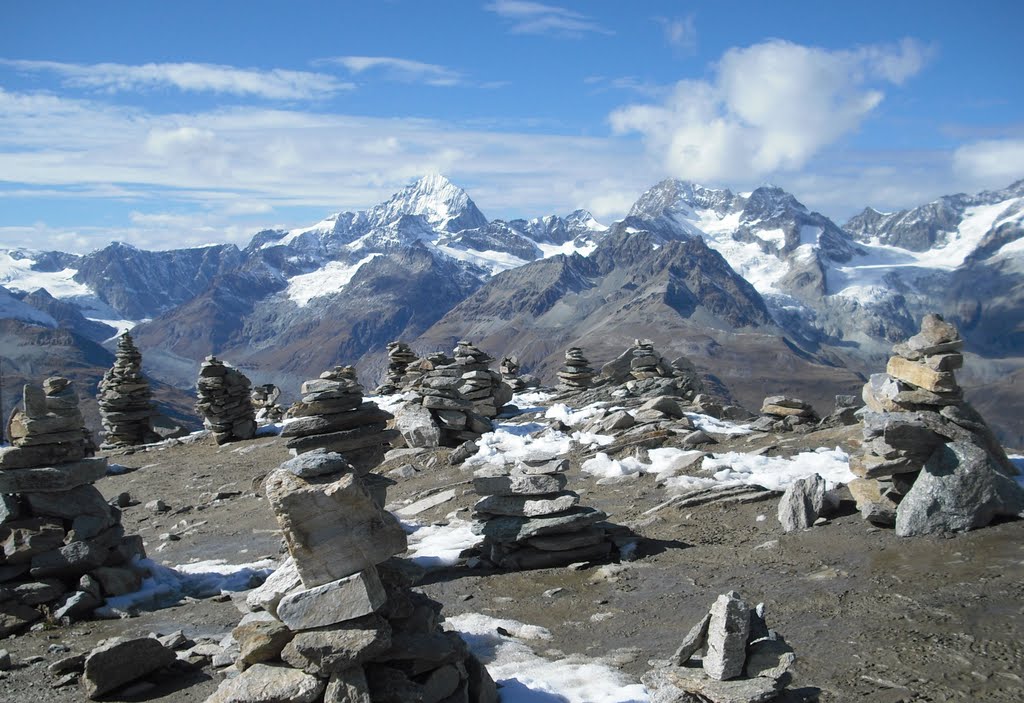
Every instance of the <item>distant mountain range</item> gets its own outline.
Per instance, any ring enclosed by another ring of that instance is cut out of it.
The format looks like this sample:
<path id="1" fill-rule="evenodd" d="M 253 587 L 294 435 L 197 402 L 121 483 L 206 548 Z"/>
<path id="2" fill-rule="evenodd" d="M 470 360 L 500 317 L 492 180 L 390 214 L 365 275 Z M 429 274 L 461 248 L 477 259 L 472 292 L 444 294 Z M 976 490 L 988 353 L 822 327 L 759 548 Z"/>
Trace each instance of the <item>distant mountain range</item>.
<path id="1" fill-rule="evenodd" d="M 937 310 L 960 327 L 974 356 L 963 373 L 965 386 L 985 389 L 981 403 L 1000 403 L 998 423 L 1008 441 L 1024 444 L 1024 420 L 1019 420 L 1024 394 L 1003 378 L 1017 379 L 1024 365 L 1024 180 L 998 191 L 948 196 L 905 212 L 883 213 L 868 208 L 842 226 L 803 206 L 793 195 L 769 185 L 744 194 L 668 179 L 642 194 L 624 219 L 605 227 L 584 211 L 529 220 L 488 220 L 465 191 L 439 175 L 431 174 L 367 211 L 337 213 L 306 229 L 259 231 L 243 251 L 231 244 L 153 253 L 117 243 L 83 256 L 54 252 L 0 250 L 0 319 L 17 320 L 22 327 L 69 331 L 84 341 L 108 345 L 118 330 L 132 326 L 150 375 L 186 389 L 194 383 L 198 360 L 213 352 L 242 368 L 257 382 L 275 382 L 292 394 L 300 382 L 337 363 L 358 363 L 366 385 L 373 386 L 383 369 L 385 342 L 401 338 L 422 352 L 450 348 L 458 338 L 469 338 L 494 354 L 516 353 L 527 369 L 551 379 L 566 345 L 580 344 L 596 364 L 610 360 L 638 336 L 652 337 L 665 357 L 687 354 L 700 369 L 717 377 L 749 408 L 768 393 L 800 394 L 826 411 L 834 393 L 854 391 L 865 374 L 881 370 L 892 343 L 913 333 L 922 314 Z"/>

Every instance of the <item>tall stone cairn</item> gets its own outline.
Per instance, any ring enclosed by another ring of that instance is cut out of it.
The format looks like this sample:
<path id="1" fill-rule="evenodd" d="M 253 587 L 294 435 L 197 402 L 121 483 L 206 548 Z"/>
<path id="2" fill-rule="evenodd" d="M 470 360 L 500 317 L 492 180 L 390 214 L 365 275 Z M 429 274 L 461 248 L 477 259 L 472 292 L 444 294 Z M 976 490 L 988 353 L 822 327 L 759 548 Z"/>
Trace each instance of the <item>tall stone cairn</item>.
<path id="1" fill-rule="evenodd" d="M 358 475 L 346 469 L 344 457 L 328 452 L 316 452 L 291 459 L 268 476 L 265 489 L 291 556 L 261 587 L 251 592 L 245 602 L 252 610 L 232 632 L 240 650 L 235 665 L 242 673 L 223 682 L 206 703 L 278 700 L 316 702 L 359 701 L 365 703 L 397 703 L 403 701 L 497 703 L 496 686 L 482 664 L 473 656 L 457 633 L 442 631 L 441 605 L 411 588 L 418 567 L 392 556 L 406 550 L 406 536 L 397 519 L 374 501 Z"/>
<path id="2" fill-rule="evenodd" d="M 255 415 L 250 393 L 250 380 L 241 372 L 213 356 L 207 356 L 201 366 L 197 386 L 198 398 L 196 409 L 204 418 L 204 426 L 213 432 L 215 440 L 218 445 L 233 441 L 252 439 L 255 435 L 256 427 Z"/>
<path id="3" fill-rule="evenodd" d="M 474 440 L 492 429 L 490 418 L 495 417 L 503 406 L 511 400 L 513 390 L 502 381 L 501 375 L 489 368 L 492 358 L 469 342 L 460 341 L 455 348 L 453 358 L 438 352 L 427 357 L 430 367 L 411 389 L 419 395 L 417 400 L 407 404 L 396 414 L 396 425 L 410 447 L 456 446 L 466 441 Z"/>
<path id="4" fill-rule="evenodd" d="M 1024 491 L 1013 477 L 1019 473 L 979 413 L 964 400 L 954 372 L 963 365 L 962 340 L 956 327 L 934 314 L 924 316 L 920 332 L 904 342 L 895 345 L 885 374 L 873 374 L 863 388 L 863 451 L 851 458 L 850 468 L 858 477 L 849 487 L 864 518 L 878 525 L 894 526 L 900 536 L 964 531 L 985 526 L 998 516 L 1024 516 Z"/>
<path id="5" fill-rule="evenodd" d="M 262 384 L 251 388 L 250 398 L 255 412 L 255 419 L 258 426 L 279 422 L 283 419 L 285 411 L 277 402 L 281 394 L 280 388 L 273 384 Z"/>
<path id="6" fill-rule="evenodd" d="M 575 391 L 587 389 L 591 386 L 595 371 L 590 365 L 581 348 L 573 346 L 565 352 L 565 367 L 557 373 L 560 388 L 569 391 Z"/>
<path id="7" fill-rule="evenodd" d="M 651 378 L 668 377 L 672 376 L 671 367 L 667 365 L 657 353 L 652 341 L 648 339 L 634 341 L 630 366 L 630 372 L 633 378 L 639 381 Z"/>
<path id="8" fill-rule="evenodd" d="M 363 399 L 363 387 L 359 384 L 355 369 L 350 366 L 337 366 L 322 373 L 319 378 L 306 381 L 301 386 L 302 399 L 289 408 L 282 435 L 288 438 L 286 445 L 296 455 L 319 449 L 343 453 L 348 461 L 365 473 L 377 464 L 394 439 L 400 435 L 396 430 L 386 428 L 393 416 L 376 405 Z"/>
<path id="9" fill-rule="evenodd" d="M 92 483 L 107 473 L 107 458 L 91 458 L 93 446 L 84 425 L 72 383 L 64 377 L 46 378 L 41 387 L 29 384 L 24 387 L 23 401 L 13 412 L 7 429 L 13 445 L 0 449 L 0 637 L 14 633 L 47 615 L 58 620 L 78 620 L 89 616 L 107 597 L 139 589 L 142 576 L 129 566 L 133 556 L 146 556 L 140 536 L 125 537 L 118 508 L 109 505 Z"/>
<path id="10" fill-rule="evenodd" d="M 579 494 L 566 490 L 568 461 L 550 456 L 503 466 L 478 469 L 474 474 L 474 491 L 483 497 L 474 505 L 474 533 L 484 536 L 482 555 L 499 568 L 517 570 L 560 566 L 583 561 L 600 560 L 609 557 L 614 545 L 606 528 L 600 524 L 607 516 L 603 511 L 579 506 Z"/>
<path id="11" fill-rule="evenodd" d="M 520 376 L 520 366 L 518 358 L 515 355 L 502 358 L 499 367 L 499 371 L 504 382 L 516 393 L 522 391 L 527 387 L 526 383 Z"/>
<path id="12" fill-rule="evenodd" d="M 102 448 L 113 448 L 138 445 L 156 441 L 161 438 L 152 430 L 151 419 L 154 413 L 149 383 L 141 372 L 142 355 L 136 347 L 129 333 L 125 332 L 119 339 L 113 365 L 104 375 L 99 385 L 98 401 L 102 424 L 105 431 Z"/>
<path id="13" fill-rule="evenodd" d="M 416 361 L 417 357 L 408 344 L 400 341 L 392 341 L 387 344 L 388 362 L 388 371 L 385 382 L 376 389 L 377 395 L 383 395 L 397 393 L 412 380 L 407 378 L 407 373 L 409 365 Z"/>

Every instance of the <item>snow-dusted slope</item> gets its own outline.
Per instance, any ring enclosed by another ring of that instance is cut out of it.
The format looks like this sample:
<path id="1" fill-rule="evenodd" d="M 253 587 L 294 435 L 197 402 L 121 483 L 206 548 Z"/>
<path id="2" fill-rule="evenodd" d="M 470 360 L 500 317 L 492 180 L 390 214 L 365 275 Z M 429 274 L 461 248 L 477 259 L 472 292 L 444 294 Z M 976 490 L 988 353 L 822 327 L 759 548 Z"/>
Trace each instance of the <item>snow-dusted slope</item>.
<path id="1" fill-rule="evenodd" d="M 46 327 L 54 328 L 59 325 L 53 317 L 23 302 L 14 296 L 4 287 L 0 285 L 0 319 L 12 319 Z"/>

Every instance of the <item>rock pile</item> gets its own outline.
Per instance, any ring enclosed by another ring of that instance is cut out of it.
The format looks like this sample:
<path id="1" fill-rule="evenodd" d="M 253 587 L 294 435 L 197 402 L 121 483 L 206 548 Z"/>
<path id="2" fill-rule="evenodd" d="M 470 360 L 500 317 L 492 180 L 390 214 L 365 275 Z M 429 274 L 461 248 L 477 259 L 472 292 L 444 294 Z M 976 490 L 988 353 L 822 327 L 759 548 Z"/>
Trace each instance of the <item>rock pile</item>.
<path id="1" fill-rule="evenodd" d="M 639 380 L 657 377 L 668 377 L 672 375 L 672 368 L 667 366 L 656 352 L 652 341 L 648 339 L 635 341 L 631 353 L 630 372 L 634 379 Z"/>
<path id="2" fill-rule="evenodd" d="M 232 441 L 252 439 L 255 435 L 256 426 L 255 416 L 250 394 L 250 381 L 244 374 L 213 356 L 208 356 L 201 365 L 197 386 L 198 400 L 195 408 L 204 418 L 204 426 L 212 431 L 217 445 Z"/>
<path id="3" fill-rule="evenodd" d="M 412 380 L 407 378 L 408 367 L 418 359 L 408 344 L 400 341 L 392 341 L 387 344 L 388 362 L 388 372 L 385 382 L 376 389 L 377 395 L 383 395 L 397 393 Z"/>
<path id="4" fill-rule="evenodd" d="M 592 384 L 596 372 L 590 366 L 580 347 L 570 347 L 565 353 L 565 368 L 557 373 L 560 389 L 568 391 L 579 391 L 589 388 Z"/>
<path id="5" fill-rule="evenodd" d="M 281 393 L 280 389 L 274 384 L 263 384 L 252 388 L 250 396 L 255 413 L 255 420 L 259 426 L 280 422 L 284 418 L 285 409 L 277 403 Z"/>
<path id="6" fill-rule="evenodd" d="M 799 427 L 804 431 L 808 431 L 820 421 L 812 406 L 801 399 L 780 395 L 765 397 L 760 412 L 761 417 L 750 425 L 752 429 L 768 432 L 780 432 L 797 431 Z"/>
<path id="7" fill-rule="evenodd" d="M 860 477 L 849 485 L 864 518 L 876 524 L 895 527 L 899 536 L 962 531 L 985 526 L 998 516 L 1024 516 L 1024 491 L 1014 478 L 1018 472 L 980 415 L 964 399 L 953 372 L 963 365 L 962 340 L 957 329 L 937 315 L 925 315 L 920 332 L 903 343 L 895 345 L 885 374 L 873 374 L 863 388 L 863 452 L 851 458 L 850 469 Z"/>
<path id="8" fill-rule="evenodd" d="M 780 699 L 791 678 L 788 671 L 795 661 L 793 650 L 778 633 L 768 628 L 764 619 L 764 604 L 749 608 L 737 592 L 732 591 L 718 597 L 707 615 L 691 629 L 670 661 L 644 675 L 641 680 L 651 694 L 651 701 L 702 701 L 708 703 L 758 703 Z M 690 660 L 700 649 L 705 651 L 699 663 Z"/>
<path id="9" fill-rule="evenodd" d="M 8 430 L 13 446 L 0 449 L 0 635 L 4 637 L 47 615 L 55 619 L 79 619 L 90 616 L 106 596 L 124 594 L 139 589 L 142 577 L 128 566 L 135 555 L 144 556 L 142 540 L 137 536 L 125 537 L 118 508 L 110 506 L 92 483 L 107 473 L 107 459 L 91 457 L 93 446 L 87 438 L 74 389 L 69 379 L 54 377 L 45 380 L 42 387 L 25 385 L 22 405 L 13 412 Z"/>
<path id="10" fill-rule="evenodd" d="M 568 461 L 551 457 L 517 462 L 503 467 L 486 467 L 475 471 L 473 482 L 475 492 L 483 497 L 474 506 L 474 533 L 484 536 L 482 555 L 496 566 L 506 569 L 532 569 L 566 565 L 575 562 L 600 560 L 608 558 L 614 546 L 608 531 L 601 523 L 608 516 L 600 510 L 579 506 L 579 494 L 566 490 Z"/>
<path id="11" fill-rule="evenodd" d="M 306 381 L 301 386 L 302 399 L 289 408 L 282 435 L 288 438 L 286 445 L 295 455 L 319 449 L 343 453 L 347 460 L 364 474 L 374 466 L 399 433 L 395 430 L 387 429 L 387 422 L 394 417 L 371 402 L 363 402 L 363 388 L 358 382 L 355 369 L 350 366 L 338 366 L 321 374 L 319 378 Z"/>
<path id="12" fill-rule="evenodd" d="M 260 611 L 246 615 L 232 633 L 240 651 L 235 664 L 242 673 L 223 682 L 206 703 L 274 701 L 393 703 L 403 701 L 497 703 L 496 685 L 457 633 L 441 630 L 440 604 L 410 588 L 412 566 L 391 556 L 406 549 L 406 536 L 397 520 L 374 503 L 358 475 L 344 470 L 345 461 L 338 455 L 323 453 L 311 464 L 304 456 L 284 464 L 266 479 L 266 492 L 283 532 L 291 558 L 263 584 L 247 596 L 247 605 Z"/>
<path id="13" fill-rule="evenodd" d="M 670 362 L 656 351 L 653 343 L 650 339 L 638 340 L 615 359 L 605 364 L 601 370 L 601 377 L 615 385 L 623 386 L 630 395 L 649 397 L 669 395 L 692 401 L 699 394 L 705 392 L 703 381 L 693 365 L 684 355 Z"/>
<path id="14" fill-rule="evenodd" d="M 396 425 L 410 447 L 456 446 L 464 442 L 474 440 L 493 429 L 489 418 L 495 417 L 512 396 L 512 389 L 502 381 L 500 374 L 490 369 L 491 357 L 468 342 L 460 341 L 454 351 L 454 358 L 439 353 L 428 356 L 430 368 L 412 387 L 420 398 L 406 405 L 396 414 Z"/>
<path id="15" fill-rule="evenodd" d="M 520 372 L 520 366 L 517 356 L 512 356 L 502 357 L 499 367 L 499 371 L 504 382 L 516 393 L 526 389 L 527 385 L 525 381 L 519 376 Z"/>
<path id="16" fill-rule="evenodd" d="M 126 331 L 119 339 L 112 368 L 106 371 L 99 385 L 98 402 L 102 424 L 105 430 L 103 448 L 131 446 L 159 441 L 160 437 L 152 430 L 151 419 L 154 413 L 150 400 L 151 396 L 149 383 L 141 372 L 142 356 Z"/>

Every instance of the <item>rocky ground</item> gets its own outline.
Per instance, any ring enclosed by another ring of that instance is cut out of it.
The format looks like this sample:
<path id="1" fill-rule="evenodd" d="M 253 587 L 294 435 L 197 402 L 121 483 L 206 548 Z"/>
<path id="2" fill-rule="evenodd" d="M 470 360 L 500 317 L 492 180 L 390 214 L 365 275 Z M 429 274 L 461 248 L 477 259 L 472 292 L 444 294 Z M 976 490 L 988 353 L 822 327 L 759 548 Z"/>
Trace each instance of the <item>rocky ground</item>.
<path id="1" fill-rule="evenodd" d="M 649 669 L 648 660 L 666 658 L 720 593 L 736 589 L 750 602 L 765 601 L 769 625 L 783 633 L 798 654 L 793 688 L 808 695 L 819 689 L 823 701 L 1020 701 L 1024 677 L 1024 521 L 1008 522 L 959 536 L 902 540 L 863 521 L 847 500 L 825 525 L 785 535 L 776 519 L 777 498 L 749 504 L 668 507 L 645 514 L 670 496 L 653 474 L 604 485 L 578 470 L 583 454 L 573 456 L 569 487 L 582 495 L 582 503 L 605 510 L 613 523 L 630 526 L 641 538 L 635 561 L 579 569 L 547 569 L 521 573 L 496 573 L 459 566 L 429 572 L 422 589 L 444 604 L 445 614 L 480 613 L 548 628 L 553 639 L 528 643 L 549 660 L 579 655 L 611 663 L 636 680 Z M 288 456 L 281 438 L 264 437 L 218 447 L 212 439 L 130 453 L 110 453 L 111 461 L 131 470 L 96 483 L 107 499 L 128 491 L 132 501 L 122 517 L 127 532 L 143 535 L 151 559 L 171 566 L 216 558 L 239 564 L 282 555 L 281 538 L 260 486 L 262 478 Z M 190 600 L 130 619 L 87 622 L 29 632 L 0 642 L 14 660 L 13 668 L 0 674 L 0 701 L 83 701 L 78 686 L 51 687 L 61 678 L 47 667 L 70 654 L 87 651 L 107 636 L 182 631 L 192 639 L 218 639 L 237 623 L 241 615 L 229 598 Z M 390 488 L 389 503 L 396 507 L 451 488 L 455 497 L 410 518 L 421 524 L 468 518 L 474 500 L 468 470 L 448 465 L 446 449 L 418 457 L 419 472 Z M 209 664 L 172 668 L 122 700 L 201 701 L 215 689 L 222 675 Z M 726 437 L 713 450 L 763 451 L 773 456 L 821 447 L 854 448 L 860 432 L 856 427 L 805 434 Z M 383 474 L 408 462 L 400 458 L 377 469 Z M 169 509 L 159 512 L 147 503 L 161 499 Z"/>

